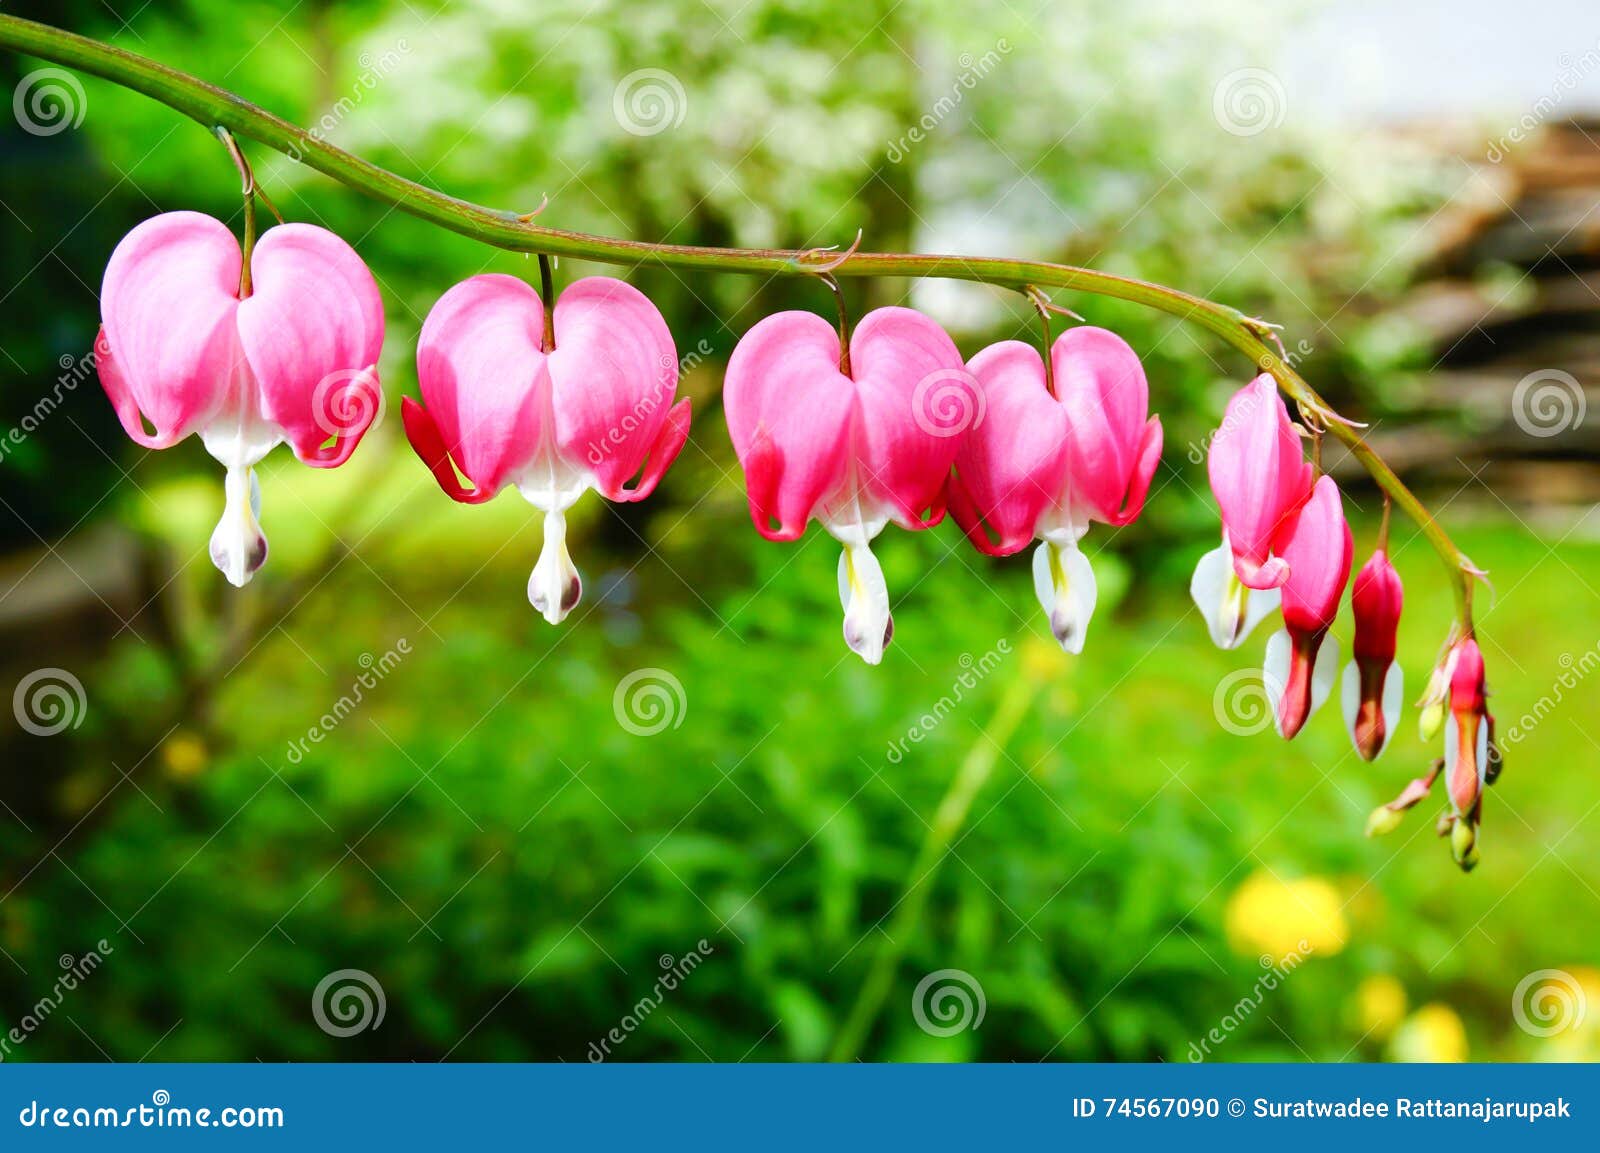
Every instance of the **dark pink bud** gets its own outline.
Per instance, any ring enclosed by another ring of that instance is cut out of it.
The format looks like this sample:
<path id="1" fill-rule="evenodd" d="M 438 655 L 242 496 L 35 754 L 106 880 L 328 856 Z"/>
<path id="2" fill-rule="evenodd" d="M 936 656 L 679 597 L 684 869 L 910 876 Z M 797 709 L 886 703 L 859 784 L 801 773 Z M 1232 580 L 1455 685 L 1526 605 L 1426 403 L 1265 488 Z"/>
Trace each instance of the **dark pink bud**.
<path id="1" fill-rule="evenodd" d="M 1352 647 L 1354 660 L 1346 670 L 1342 692 L 1346 723 L 1358 753 L 1371 762 L 1382 752 L 1394 728 L 1403 696 L 1402 673 L 1395 661 L 1396 641 L 1403 600 L 1403 585 L 1384 549 L 1378 548 L 1358 573 L 1353 584 L 1351 598 L 1355 627 Z"/>
<path id="2" fill-rule="evenodd" d="M 1445 760 L 1449 793 L 1453 808 L 1462 817 L 1475 824 L 1475 811 L 1487 780 L 1489 761 L 1489 740 L 1484 663 L 1480 649 L 1473 638 L 1468 637 L 1457 645 L 1450 685 L 1450 716 L 1445 729 Z"/>

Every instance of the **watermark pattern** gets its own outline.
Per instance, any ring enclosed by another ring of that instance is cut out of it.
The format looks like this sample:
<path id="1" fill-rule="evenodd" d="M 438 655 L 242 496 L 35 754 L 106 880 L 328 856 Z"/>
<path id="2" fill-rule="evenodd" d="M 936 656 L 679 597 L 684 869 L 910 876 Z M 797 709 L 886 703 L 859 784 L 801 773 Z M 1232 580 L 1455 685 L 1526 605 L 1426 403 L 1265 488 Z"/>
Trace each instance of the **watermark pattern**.
<path id="1" fill-rule="evenodd" d="M 1206 460 L 1211 444 L 1224 430 L 1231 430 L 1247 419 L 1254 410 L 1256 402 L 1256 394 L 1251 392 L 1244 395 L 1237 404 L 1226 412 L 1220 425 L 1201 440 L 1189 442 L 1186 455 L 1192 464 L 1201 464 Z M 1314 347 L 1307 339 L 1301 339 L 1292 350 L 1285 350 L 1279 360 L 1289 368 L 1296 368 L 1300 362 L 1314 351 Z"/>
<path id="2" fill-rule="evenodd" d="M 1011 53 L 1012 47 L 1007 39 L 1003 37 L 997 40 L 994 47 L 977 58 L 969 52 L 960 53 L 957 62 L 961 70 L 947 93 L 942 93 L 929 110 L 925 113 L 896 140 L 890 141 L 886 147 L 886 158 L 894 165 L 904 160 L 915 146 L 926 140 L 953 111 L 962 104 L 966 92 L 972 90 L 998 67 L 1004 57 Z"/>
<path id="3" fill-rule="evenodd" d="M 29 412 L 0 439 L 0 462 L 21 445 L 61 406 L 67 394 L 73 393 L 85 381 L 95 375 L 98 358 L 106 354 L 107 347 L 103 331 L 97 338 L 94 349 L 81 357 L 63 353 L 58 360 L 58 366 L 62 370 L 52 391 L 40 397 Z"/>
<path id="4" fill-rule="evenodd" d="M 650 992 L 638 1000 L 616 1025 L 611 1028 L 599 1041 L 590 1043 L 587 1050 L 588 1061 L 599 1064 L 612 1055 L 612 1049 L 624 1043 L 686 978 L 714 952 L 713 946 L 703 937 L 697 943 L 695 948 L 681 958 L 675 958 L 670 954 L 662 954 L 658 963 L 663 972 L 654 983 Z"/>
<path id="5" fill-rule="evenodd" d="M 1246 668 L 1232 671 L 1218 683 L 1213 695 L 1213 709 L 1218 722 L 1224 730 L 1235 736 L 1250 736 L 1264 731 L 1273 724 L 1273 712 L 1264 673 L 1260 668 Z"/>
<path id="6" fill-rule="evenodd" d="M 930 972 L 919 981 L 913 992 L 910 1010 L 916 1023 L 925 1033 L 940 1037 L 948 1037 L 970 1029 L 975 1030 L 980 1027 L 986 1014 L 986 999 L 982 986 L 975 976 L 965 970 L 948 968 Z"/>
<path id="7" fill-rule="evenodd" d="M 382 422 L 386 409 L 385 397 L 372 369 L 344 369 L 328 374 L 315 387 L 312 398 L 313 418 L 319 429 L 330 437 L 342 438 L 377 427 Z"/>
<path id="8" fill-rule="evenodd" d="M 1223 1044 L 1265 1001 L 1267 994 L 1276 990 L 1282 982 L 1309 957 L 1314 949 L 1307 940 L 1302 939 L 1280 959 L 1267 954 L 1260 955 L 1259 963 L 1265 971 L 1256 981 L 1249 993 L 1239 999 L 1227 1014 L 1197 1042 L 1190 1042 L 1188 1058 L 1191 1063 L 1199 1063 L 1211 1055 L 1214 1048 Z"/>
<path id="9" fill-rule="evenodd" d="M 363 671 L 352 684 L 350 690 L 339 698 L 328 712 L 323 714 L 304 736 L 290 741 L 286 755 L 289 763 L 299 765 L 309 751 L 309 746 L 319 744 L 339 726 L 362 702 L 368 692 L 389 675 L 412 650 L 409 639 L 401 636 L 392 648 L 375 658 L 369 653 L 364 653 L 357 659 Z"/>
<path id="10" fill-rule="evenodd" d="M 71 72 L 55 67 L 44 67 L 30 72 L 20 80 L 13 94 L 13 111 L 18 124 L 29 134 L 37 136 L 52 136 L 81 125 L 86 115 L 87 97 L 81 83 Z"/>
<path id="11" fill-rule="evenodd" d="M 1230 134 L 1241 137 L 1251 137 L 1279 126 L 1283 121 L 1286 111 L 1286 94 L 1282 83 L 1275 74 L 1265 69 L 1250 67 L 1230 72 L 1218 81 L 1213 94 L 1213 115 L 1218 125 Z"/>
<path id="12" fill-rule="evenodd" d="M 24 730 L 36 736 L 52 736 L 81 726 L 86 712 L 86 695 L 82 684 L 74 674 L 62 668 L 48 667 L 33 671 L 19 681 L 13 693 L 13 709 L 16 720 Z"/>
<path id="13" fill-rule="evenodd" d="M 4 1061 L 16 1047 L 24 1043 L 65 1002 L 67 994 L 76 990 L 87 977 L 100 967 L 106 957 L 116 950 L 107 940 L 102 938 L 96 942 L 96 947 L 80 957 L 62 953 L 59 963 L 63 972 L 55 981 L 49 993 L 34 1003 L 0 1039 L 0 1061 Z"/>
<path id="14" fill-rule="evenodd" d="M 632 135 L 643 137 L 653 136 L 681 125 L 687 115 L 688 101 L 684 87 L 675 75 L 663 69 L 647 68 L 631 72 L 620 80 L 613 93 L 613 114 L 619 126 Z"/>
<path id="15" fill-rule="evenodd" d="M 1572 374 L 1556 369 L 1541 369 L 1527 375 L 1518 382 L 1512 394 L 1512 414 L 1515 422 L 1524 434 L 1538 438 L 1549 438 L 1581 426 L 1586 416 L 1586 396 L 1582 385 Z"/>
<path id="16" fill-rule="evenodd" d="M 408 39 L 400 38 L 395 42 L 395 46 L 378 55 L 364 50 L 357 59 L 362 70 L 348 92 L 340 96 L 329 109 L 306 132 L 313 141 L 322 142 L 364 101 L 367 94 L 372 91 L 400 65 L 402 58 L 410 53 Z M 292 145 L 284 152 L 292 161 L 299 162 L 304 154 L 298 147 Z"/>
<path id="17" fill-rule="evenodd" d="M 929 712 L 924 712 L 903 736 L 888 745 L 886 756 L 890 764 L 900 764 L 913 745 L 919 744 L 961 705 L 967 694 L 999 666 L 1003 657 L 1012 651 L 1009 640 L 1001 637 L 995 647 L 976 659 L 969 653 L 962 653 L 958 661 L 963 671 L 952 683 L 948 692 L 939 698 Z"/>
<path id="18" fill-rule="evenodd" d="M 703 337 L 696 348 L 679 360 L 664 356 L 660 360 L 655 386 L 639 398 L 630 409 L 597 439 L 591 441 L 587 449 L 587 459 L 592 466 L 601 464 L 614 450 L 627 444 L 640 429 L 644 428 L 663 404 L 671 404 L 675 397 L 676 384 L 686 365 L 691 369 L 700 363 L 713 349 Z"/>
<path id="19" fill-rule="evenodd" d="M 1569 93 L 1578 87 L 1585 78 L 1600 69 L 1600 40 L 1576 59 L 1569 53 L 1562 53 L 1557 61 L 1559 72 L 1549 92 L 1537 99 L 1531 109 L 1498 138 L 1487 143 L 1485 158 L 1497 165 L 1504 160 L 1514 145 L 1521 143 L 1560 109 Z"/>
<path id="20" fill-rule="evenodd" d="M 311 1000 L 313 1017 L 320 1028 L 329 1035 L 342 1038 L 380 1027 L 386 1012 L 386 998 L 381 983 L 372 974 L 360 969 L 348 968 L 329 972 L 315 987 Z"/>
<path id="21" fill-rule="evenodd" d="M 976 379 L 965 368 L 937 370 L 923 377 L 914 388 L 911 400 L 914 420 L 920 429 L 930 435 L 942 438 L 957 436 L 980 426 L 986 413 L 986 395 Z"/>
<path id="22" fill-rule="evenodd" d="M 668 670 L 655 667 L 645 667 L 629 673 L 619 681 L 613 695 L 613 712 L 620 726 L 629 733 L 639 736 L 653 736 L 671 728 L 681 728 L 687 711 L 686 693 L 679 679 Z"/>
<path id="23" fill-rule="evenodd" d="M 23 1127 L 72 1129 L 87 1128 L 155 1128 L 162 1129 L 213 1128 L 283 1128 L 286 1123 L 282 1107 L 226 1106 L 221 1108 L 172 1106 L 170 1092 L 158 1088 L 151 1096 L 151 1103 L 120 1108 L 104 1106 L 52 1106 L 33 1099 L 19 1111 L 18 1120 Z"/>
<path id="24" fill-rule="evenodd" d="M 1524 713 L 1496 739 L 1504 745 L 1513 746 L 1528 737 L 1534 729 L 1562 703 L 1568 691 L 1575 689 L 1584 679 L 1600 665 L 1600 642 L 1575 657 L 1570 653 L 1564 653 L 1557 659 L 1563 671 L 1556 679 L 1549 692 L 1541 696 L 1529 711 Z"/>
<path id="25" fill-rule="evenodd" d="M 1519 1028 L 1530 1035 L 1542 1038 L 1551 1037 L 1582 1025 L 1587 1011 L 1586 995 L 1580 982 L 1568 971 L 1557 969 L 1541 969 L 1529 973 L 1517 984 L 1511 999 L 1512 1015 Z"/>

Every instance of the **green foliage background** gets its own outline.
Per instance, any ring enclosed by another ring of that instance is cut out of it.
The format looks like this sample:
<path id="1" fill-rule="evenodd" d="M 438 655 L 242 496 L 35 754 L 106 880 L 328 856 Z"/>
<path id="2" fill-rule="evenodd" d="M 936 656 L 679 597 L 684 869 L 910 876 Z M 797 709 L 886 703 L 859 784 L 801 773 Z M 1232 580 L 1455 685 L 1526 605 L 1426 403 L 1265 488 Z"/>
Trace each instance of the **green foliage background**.
<path id="1" fill-rule="evenodd" d="M 1092 298 L 1061 301 L 1122 332 L 1144 356 L 1169 442 L 1151 511 L 1137 527 L 1091 537 L 1103 601 L 1083 658 L 1051 650 L 1023 559 L 993 564 L 971 552 L 952 526 L 882 544 L 898 629 L 884 666 L 865 669 L 839 643 L 833 548 L 815 532 L 795 546 L 766 545 L 750 529 L 716 397 L 722 361 L 740 333 L 768 310 L 826 305 L 816 285 L 638 270 L 685 351 L 707 350 L 683 387 L 697 401 L 693 442 L 643 508 L 583 507 L 574 532 L 588 600 L 559 631 L 528 610 L 522 590 L 539 538 L 533 511 L 509 496 L 478 510 L 450 505 L 406 448 L 393 408 L 416 387 L 410 354 L 421 316 L 455 278 L 529 264 L 417 223 L 257 149 L 258 176 L 292 218 L 322 222 L 354 242 L 384 285 L 389 324 L 383 367 L 390 413 L 346 469 L 313 475 L 279 452 L 262 471 L 271 564 L 242 595 L 224 587 L 203 556 L 221 487 L 198 443 L 153 455 L 126 443 L 92 384 L 2 466 L 10 547 L 103 532 L 155 574 L 132 622 L 15 630 L 11 680 L 45 660 L 79 675 L 90 702 L 82 728 L 49 740 L 8 732 L 0 788 L 14 819 L 0 822 L 0 1021 L 20 1022 L 51 989 L 59 958 L 110 941 L 114 951 L 7 1059 L 584 1059 L 676 959 L 706 942 L 711 956 L 615 1049 L 622 1059 L 817 1059 L 829 1056 L 876 963 L 893 978 L 856 1055 L 874 1059 L 1184 1059 L 1258 987 L 1261 954 L 1310 939 L 1310 958 L 1211 1048 L 1215 1060 L 1435 1056 L 1488 1057 L 1593 1056 L 1593 1032 L 1540 1042 L 1512 1023 L 1512 990 L 1529 971 L 1597 965 L 1594 685 L 1558 683 L 1600 637 L 1600 546 L 1587 534 L 1508 510 L 1479 487 L 1437 494 L 1469 554 L 1496 575 L 1498 594 L 1480 615 L 1502 722 L 1566 696 L 1516 747 L 1488 809 L 1482 869 L 1463 879 L 1433 837 L 1428 805 L 1383 841 L 1360 836 L 1367 813 L 1427 766 L 1411 720 L 1376 766 L 1357 760 L 1330 705 L 1293 745 L 1220 728 L 1213 693 L 1224 675 L 1257 661 L 1263 632 L 1238 654 L 1213 651 L 1183 590 L 1216 530 L 1195 448 L 1250 366 L 1167 318 Z M 1223 133 L 1209 108 L 1224 28 L 1242 64 L 1277 33 L 1255 4 L 1063 3 L 1031 15 L 1005 5 L 639 2 L 258 4 L 152 3 L 123 27 L 98 3 L 40 14 L 211 79 L 402 173 L 479 202 L 532 209 L 547 194 L 549 225 L 679 242 L 798 246 L 945 247 L 1073 260 L 1194 290 L 1281 321 L 1308 374 L 1341 403 L 1379 416 L 1419 363 L 1411 335 L 1347 302 L 1392 300 L 1415 270 L 1413 249 L 1449 185 L 1431 161 L 1402 145 L 1283 126 L 1250 139 Z M 3 317 L 6 422 L 13 423 L 93 339 L 98 271 L 123 230 L 151 212 L 187 206 L 237 218 L 234 171 L 205 131 L 140 98 L 88 80 L 85 124 L 57 138 L 6 137 L 5 273 L 26 286 Z M 937 310 L 965 349 L 1033 331 L 1023 304 L 988 289 L 852 283 L 857 307 L 909 298 Z M 1401 524 L 1394 551 L 1409 592 L 1401 660 L 1418 688 L 1449 617 L 1448 592 L 1427 545 Z M 374 974 L 388 1005 L 381 1028 L 338 1039 L 315 1025 L 312 988 L 344 967 Z M 910 1002 L 922 976 L 951 967 L 972 974 L 988 1003 L 982 1026 L 942 1038 L 918 1027 Z M 652 137 L 624 132 L 612 108 L 618 81 L 645 67 L 668 70 L 685 92 L 683 122 Z M 613 692 L 638 668 L 666 669 L 683 687 L 679 723 L 646 737 L 619 725 Z M 1000 61 L 898 164 L 888 149 L 989 51 Z M 402 638 L 409 651 L 321 744 L 294 746 Z M 992 773 L 953 825 L 941 805 L 962 765 L 992 755 Z M 1377 502 L 1353 486 L 1358 552 L 1371 548 Z M 1006 699 L 1028 704 L 1016 731 L 995 742 L 992 720 Z M 948 710 L 940 704 L 988 653 L 999 662 Z M 952 839 L 927 871 L 917 854 L 937 829 Z M 893 744 L 937 710 L 925 740 L 894 756 Z"/>

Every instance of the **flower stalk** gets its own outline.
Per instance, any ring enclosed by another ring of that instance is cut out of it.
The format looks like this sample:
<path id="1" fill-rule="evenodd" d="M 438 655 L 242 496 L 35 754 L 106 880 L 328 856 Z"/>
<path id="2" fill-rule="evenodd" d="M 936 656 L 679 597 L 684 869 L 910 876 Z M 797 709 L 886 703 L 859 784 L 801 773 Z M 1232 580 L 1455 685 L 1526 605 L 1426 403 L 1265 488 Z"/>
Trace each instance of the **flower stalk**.
<path id="1" fill-rule="evenodd" d="M 73 33 L 9 15 L 0 15 L 0 46 L 96 76 L 159 101 L 220 135 L 223 129 L 290 156 L 358 192 L 454 232 L 506 250 L 630 266 L 646 264 L 735 274 L 816 275 L 813 254 L 802 250 L 724 248 L 640 242 L 541 227 L 528 215 L 481 206 L 429 189 L 341 149 L 215 85 L 130 52 Z M 1201 326 L 1247 356 L 1293 400 L 1329 417 L 1326 430 L 1342 442 L 1389 499 L 1416 522 L 1449 572 L 1461 630 L 1471 632 L 1471 583 L 1481 575 L 1424 506 L 1365 440 L 1362 428 L 1337 415 L 1280 353 L 1272 326 L 1237 309 L 1161 285 L 1065 264 L 987 257 L 851 252 L 826 266 L 832 276 L 947 278 L 1018 290 L 1053 288 L 1083 292 L 1137 303 Z"/>

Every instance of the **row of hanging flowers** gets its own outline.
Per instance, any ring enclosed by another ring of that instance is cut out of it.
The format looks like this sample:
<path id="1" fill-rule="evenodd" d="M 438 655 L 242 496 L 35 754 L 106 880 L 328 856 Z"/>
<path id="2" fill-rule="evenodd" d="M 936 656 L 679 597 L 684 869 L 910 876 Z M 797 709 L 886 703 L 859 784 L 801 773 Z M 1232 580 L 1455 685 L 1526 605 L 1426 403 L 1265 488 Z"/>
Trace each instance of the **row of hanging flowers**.
<path id="1" fill-rule="evenodd" d="M 740 339 L 725 371 L 724 408 L 756 531 L 771 541 L 796 541 L 813 520 L 841 544 L 838 580 L 846 645 L 875 665 L 894 636 L 889 592 L 871 542 L 889 526 L 923 532 L 950 515 L 982 554 L 1007 557 L 1038 541 L 1032 563 L 1036 595 L 1063 650 L 1081 653 L 1096 604 L 1095 573 L 1080 544 L 1093 523 L 1126 526 L 1141 514 L 1162 449 L 1162 422 L 1149 413 L 1146 375 L 1135 352 L 1113 332 L 1081 325 L 1050 341 L 1051 304 L 1030 292 L 1044 322 L 1046 352 L 1020 340 L 992 344 L 966 362 L 939 324 L 910 307 L 877 308 L 851 327 L 835 281 L 821 273 L 840 299 L 838 326 L 808 311 L 766 317 Z M 354 249 L 327 229 L 283 223 L 256 239 L 248 210 L 243 248 L 220 220 L 189 211 L 147 219 L 118 244 L 105 272 L 97 369 L 123 426 L 138 444 L 164 449 L 195 433 L 224 468 L 225 510 L 210 540 L 210 558 L 232 584 L 242 587 L 267 559 L 255 466 L 280 442 L 311 467 L 334 468 L 350 458 L 381 405 L 377 367 L 385 323 L 377 283 Z M 577 280 L 555 298 L 549 262 L 541 257 L 542 292 L 512 275 L 476 275 L 448 289 L 425 318 L 415 355 L 421 401 L 403 399 L 403 424 L 413 449 L 451 499 L 475 505 L 512 486 L 544 514 L 543 548 L 527 585 L 530 604 L 555 625 L 580 602 L 583 582 L 566 546 L 566 512 L 591 489 L 610 502 L 641 501 L 652 493 L 690 436 L 690 401 L 676 399 L 679 364 L 672 335 L 658 309 L 631 284 L 601 275 Z M 1282 624 L 1267 640 L 1263 677 L 1278 734 L 1291 740 L 1338 686 L 1345 723 L 1358 754 L 1372 761 L 1387 747 L 1399 720 L 1405 680 L 1394 655 L 1404 592 L 1387 554 L 1388 506 L 1377 546 L 1350 586 L 1353 545 L 1337 483 L 1318 467 L 1322 415 L 1305 411 L 1296 425 L 1271 375 L 1263 374 L 1234 394 L 1208 448 L 1208 474 L 1221 517 L 1221 545 L 1199 561 L 1190 588 L 1216 645 L 1233 650 L 1274 611 Z M 1453 630 L 1421 700 L 1424 739 L 1443 731 L 1443 758 L 1370 819 L 1369 832 L 1389 831 L 1444 772 L 1450 807 L 1439 824 L 1464 869 L 1475 865 L 1482 792 L 1498 772 L 1480 650 L 1469 631 Z M 1351 661 L 1341 671 L 1333 623 L 1348 585 L 1354 620 Z M 254 182 L 236 149 L 251 206 Z"/>

